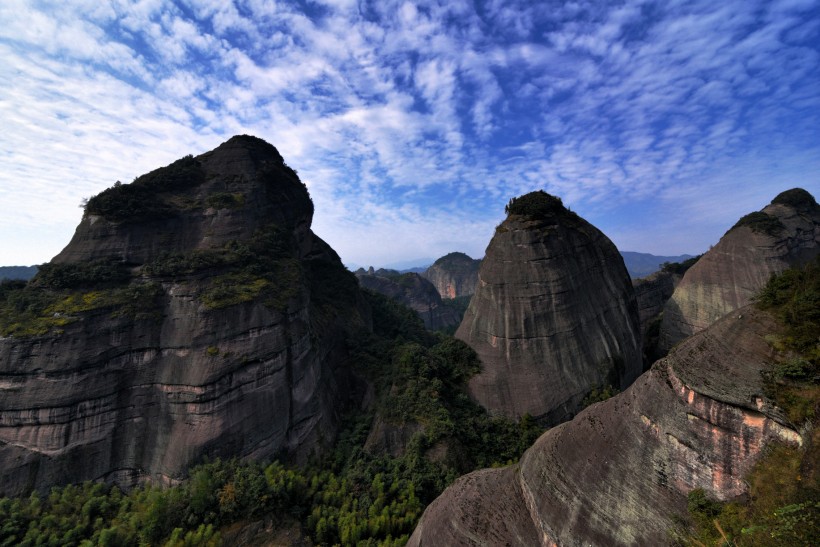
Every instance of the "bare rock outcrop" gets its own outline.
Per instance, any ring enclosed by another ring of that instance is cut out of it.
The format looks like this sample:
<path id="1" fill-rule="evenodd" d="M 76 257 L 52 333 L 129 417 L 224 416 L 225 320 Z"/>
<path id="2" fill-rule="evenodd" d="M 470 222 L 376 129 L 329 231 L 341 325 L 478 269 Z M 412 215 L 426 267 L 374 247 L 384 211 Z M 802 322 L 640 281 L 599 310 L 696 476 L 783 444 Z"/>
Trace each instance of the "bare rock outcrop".
<path id="1" fill-rule="evenodd" d="M 686 514 L 687 493 L 698 487 L 722 501 L 746 494 L 749 485 L 743 479 L 773 440 L 799 446 L 803 440 L 776 406 L 766 397 L 761 372 L 769 366 L 773 351 L 763 337 L 777 330 L 774 318 L 749 306 L 726 317 L 677 346 L 665 359 L 660 360 L 625 392 L 586 409 L 575 418 L 546 432 L 524 455 L 519 464 L 505 469 L 477 471 L 458 480 L 427 508 L 408 545 L 437 545 L 443 537 L 447 545 L 532 545 L 555 546 L 618 545 L 663 545 L 669 542 L 668 532 L 675 526 L 674 515 Z"/>
<path id="2" fill-rule="evenodd" d="M 584 397 L 593 389 L 608 385 L 625 389 L 642 371 L 639 323 L 633 289 L 621 255 L 605 235 L 562 205 L 560 200 L 543 192 L 534 192 L 511 202 L 507 219 L 497 228 L 480 268 L 478 286 L 456 335 L 474 349 L 483 362 L 483 371 L 468 382 L 471 396 L 491 411 L 515 418 L 529 414 L 543 423 L 554 424 L 566 420 L 577 412 Z"/>
<path id="3" fill-rule="evenodd" d="M 462 252 L 452 252 L 436 260 L 422 275 L 433 283 L 441 297 L 451 299 L 474 294 L 476 287 L 481 260 L 472 258 Z"/>
<path id="4" fill-rule="evenodd" d="M 432 283 L 417 273 L 409 273 L 390 275 L 381 275 L 356 272 L 357 277 L 361 286 L 382 294 L 413 309 L 423 321 L 427 329 L 437 330 L 455 326 L 459 323 L 460 318 L 454 309 L 443 304 L 441 297 Z M 379 269 L 376 273 L 380 272 L 388 273 Z"/>
<path id="5" fill-rule="evenodd" d="M 369 324 L 369 311 L 359 292 L 354 276 L 345 270 L 336 253 L 310 230 L 313 208 L 307 190 L 270 143 L 242 135 L 201 156 L 189 157 L 92 198 L 72 241 L 20 294 L 53 301 L 39 317 L 24 316 L 0 334 L 0 494 L 9 495 L 71 482 L 102 479 L 128 486 L 141 481 L 172 483 L 203 456 L 269 458 L 286 452 L 302 459 L 335 437 L 341 414 L 362 392 L 347 368 L 344 336 L 347 323 Z M 118 276 L 99 274 L 111 270 Z"/>
<path id="6" fill-rule="evenodd" d="M 665 306 L 660 335 L 660 348 L 667 350 L 685 338 L 702 330 L 724 315 L 749 303 L 754 294 L 764 286 L 772 274 L 779 273 L 794 265 L 806 263 L 816 256 L 820 247 L 820 208 L 812 195 L 799 188 L 783 192 L 761 211 L 746 215 L 688 270 Z"/>

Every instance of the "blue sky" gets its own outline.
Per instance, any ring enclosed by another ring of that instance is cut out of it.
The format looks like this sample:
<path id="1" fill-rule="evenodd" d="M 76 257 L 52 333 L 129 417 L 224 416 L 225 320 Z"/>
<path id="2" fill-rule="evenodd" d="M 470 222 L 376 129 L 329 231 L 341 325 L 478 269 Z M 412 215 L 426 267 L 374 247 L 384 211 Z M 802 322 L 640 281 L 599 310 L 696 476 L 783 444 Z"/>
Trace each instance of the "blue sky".
<path id="1" fill-rule="evenodd" d="M 763 207 L 780 191 L 799 185 L 820 198 L 820 0 L 627 1 L 523 2 L 511 0 L 429 2 L 332 0 L 280 2 L 270 0 L 2 1 L 0 10 L 0 265 L 42 263 L 66 245 L 82 215 L 79 203 L 119 180 L 126 181 L 189 153 L 201 154 L 238 133 L 256 134 L 275 145 L 308 186 L 316 206 L 313 230 L 330 243 L 348 264 L 377 266 L 459 250 L 481 257 L 510 197 L 545 188 L 606 233 L 622 249 L 666 255 L 704 252 L 743 214 Z"/>

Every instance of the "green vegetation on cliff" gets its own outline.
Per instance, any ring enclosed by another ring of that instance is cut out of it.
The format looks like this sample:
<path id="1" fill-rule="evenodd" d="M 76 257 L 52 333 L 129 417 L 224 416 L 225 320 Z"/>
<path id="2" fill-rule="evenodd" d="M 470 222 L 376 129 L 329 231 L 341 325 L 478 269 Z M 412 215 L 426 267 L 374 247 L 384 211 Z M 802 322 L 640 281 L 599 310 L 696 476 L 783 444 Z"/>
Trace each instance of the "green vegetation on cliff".
<path id="1" fill-rule="evenodd" d="M 518 215 L 537 220 L 552 218 L 556 215 L 566 215 L 570 217 L 577 217 L 577 215 L 566 208 L 563 203 L 560 197 L 553 196 L 542 190 L 538 190 L 521 196 L 512 198 L 505 207 L 505 212 L 509 215 Z"/>
<path id="2" fill-rule="evenodd" d="M 161 199 L 160 193 L 180 190 L 201 184 L 205 179 L 205 173 L 199 161 L 188 155 L 168 165 L 136 178 L 131 184 L 123 184 L 119 182 L 88 200 L 85 206 L 85 214 L 101 215 L 112 222 L 133 222 L 166 217 L 174 214 L 176 209 Z"/>
<path id="3" fill-rule="evenodd" d="M 665 262 L 661 264 L 661 270 L 673 274 L 682 275 L 698 261 L 703 255 L 694 256 L 681 262 Z"/>
<path id="4" fill-rule="evenodd" d="M 216 460 L 194 467 L 180 485 L 167 488 L 141 487 L 126 493 L 97 483 L 54 488 L 49 495 L 15 499 L 0 499 L 0 545 L 219 545 L 236 528 L 257 520 L 268 520 L 275 527 L 297 523 L 314 544 L 341 545 L 404 545 L 426 506 L 457 477 L 476 468 L 515 462 L 543 431 L 527 416 L 518 423 L 491 416 L 467 397 L 464 382 L 480 368 L 476 354 L 463 343 L 448 336 L 427 332 L 415 312 L 377 293 L 363 291 L 372 313 L 374 331 L 352 327 L 347 342 L 351 366 L 374 387 L 374 402 L 366 409 L 350 414 L 333 450 L 299 468 L 279 461 L 263 464 Z M 321 316 L 323 306 L 338 306 L 356 299 L 355 279 L 321 267 L 320 261 L 307 266 L 310 288 Z M 406 433 L 406 441 L 394 452 L 372 437 L 375 422 Z"/>
<path id="5" fill-rule="evenodd" d="M 750 487 L 749 499 L 722 503 L 709 499 L 703 490 L 693 490 L 689 496 L 689 514 L 694 526 L 694 534 L 688 539 L 691 545 L 774 546 L 793 546 L 820 545 L 820 414 L 820 342 L 820 258 L 802 268 L 793 268 L 773 277 L 757 296 L 756 303 L 759 308 L 767 310 L 780 320 L 783 329 L 768 338 L 775 351 L 775 358 L 765 378 L 766 395 L 785 411 L 793 425 L 803 433 L 803 447 L 771 445 L 746 479 Z"/>
<path id="6" fill-rule="evenodd" d="M 736 224 L 731 229 L 735 229 L 743 226 L 747 226 L 754 232 L 760 233 L 772 236 L 778 236 L 785 228 L 781 221 L 776 217 L 763 212 L 757 211 L 748 214 L 740 218 Z"/>
<path id="7" fill-rule="evenodd" d="M 102 285 L 101 288 L 80 290 L 54 289 L 38 286 L 36 279 L 28 284 L 24 282 L 0 282 L 0 336 L 13 336 L 20 337 L 31 336 L 56 335 L 62 333 L 63 328 L 79 319 L 81 315 L 92 312 L 108 312 L 113 317 L 125 317 L 135 320 L 157 319 L 157 302 L 163 293 L 162 288 L 156 283 L 134 283 L 129 285 L 109 286 Z"/>
<path id="8" fill-rule="evenodd" d="M 772 204 L 779 204 L 793 207 L 799 210 L 804 209 L 816 208 L 818 205 L 814 197 L 807 191 L 801 188 L 794 188 L 781 193 L 772 200 Z"/>
<path id="9" fill-rule="evenodd" d="M 32 281 L 32 286 L 50 289 L 74 289 L 84 287 L 98 288 L 102 286 L 110 286 L 124 283 L 130 278 L 130 274 L 126 266 L 120 261 L 113 259 L 101 259 L 88 262 L 74 263 L 46 263 L 39 266 L 39 271 Z"/>

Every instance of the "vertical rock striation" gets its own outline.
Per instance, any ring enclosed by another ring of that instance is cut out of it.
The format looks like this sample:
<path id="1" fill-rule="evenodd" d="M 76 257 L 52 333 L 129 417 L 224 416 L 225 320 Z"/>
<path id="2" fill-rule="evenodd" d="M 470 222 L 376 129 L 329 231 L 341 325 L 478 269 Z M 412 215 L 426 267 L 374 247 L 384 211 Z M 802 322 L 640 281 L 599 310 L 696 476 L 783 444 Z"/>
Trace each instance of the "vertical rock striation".
<path id="1" fill-rule="evenodd" d="M 665 306 L 660 335 L 660 348 L 667 350 L 685 338 L 702 330 L 724 315 L 749 303 L 754 294 L 763 287 L 772 274 L 782 272 L 791 266 L 807 262 L 817 255 L 820 244 L 820 208 L 812 195 L 799 188 L 783 192 L 761 211 L 746 215 L 688 270 Z"/>
<path id="2" fill-rule="evenodd" d="M 470 345 L 481 358 L 484 370 L 469 381 L 469 393 L 489 410 L 514 418 L 529 414 L 547 424 L 560 423 L 577 412 L 583 399 L 592 389 L 609 384 L 622 388 L 627 386 L 642 372 L 639 321 L 631 282 L 620 254 L 610 240 L 593 226 L 565 208 L 559 199 L 542 192 L 534 192 L 511 202 L 507 219 L 497 228 L 480 268 L 478 286 L 456 336 Z"/>
<path id="3" fill-rule="evenodd" d="M 473 259 L 461 252 L 452 252 L 438 259 L 422 275 L 433 283 L 441 297 L 450 299 L 474 294 L 478 278 L 478 271 L 481 263 L 480 259 Z"/>
<path id="4" fill-rule="evenodd" d="M 675 524 L 674 515 L 686 514 L 687 493 L 698 487 L 723 501 L 746 494 L 748 487 L 744 477 L 774 440 L 798 446 L 803 440 L 776 406 L 766 397 L 761 372 L 769 367 L 772 351 L 764 337 L 778 329 L 775 319 L 749 306 L 683 342 L 622 394 L 587 408 L 570 421 L 548 430 L 524 455 L 517 466 L 476 472 L 459 479 L 426 509 L 408 545 L 465 545 L 488 544 L 562 546 L 603 545 L 665 545 Z"/>
<path id="5" fill-rule="evenodd" d="M 20 294 L 53 299 L 40 318 L 23 317 L 0 333 L 0 496 L 72 482 L 102 479 L 128 486 L 140 481 L 166 483 L 181 479 L 188 467 L 204 456 L 266 458 L 286 452 L 304 458 L 335 437 L 342 410 L 357 397 L 358 387 L 347 368 L 344 336 L 347 322 L 369 323 L 369 312 L 358 291 L 354 276 L 345 270 L 335 252 L 310 230 L 313 208 L 306 188 L 270 143 L 241 135 L 198 157 L 189 157 L 92 198 L 70 244 Z M 106 267 L 120 273 L 105 277 Z"/>

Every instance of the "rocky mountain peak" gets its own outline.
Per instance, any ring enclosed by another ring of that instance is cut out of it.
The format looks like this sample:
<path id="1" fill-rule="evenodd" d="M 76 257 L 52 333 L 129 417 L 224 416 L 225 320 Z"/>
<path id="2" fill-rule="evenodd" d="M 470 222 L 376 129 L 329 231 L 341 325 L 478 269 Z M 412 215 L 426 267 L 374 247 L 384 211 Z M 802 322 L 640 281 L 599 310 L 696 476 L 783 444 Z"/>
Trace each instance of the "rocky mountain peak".
<path id="1" fill-rule="evenodd" d="M 370 326 L 370 313 L 353 275 L 345 269 L 336 253 L 310 230 L 313 208 L 307 190 L 273 146 L 255 137 L 239 136 L 200 156 L 188 156 L 125 184 L 116 184 L 88 201 L 84 217 L 68 246 L 27 285 L 8 285 L 0 296 L 0 458 L 0 494 L 39 490 L 70 481 L 103 480 L 129 486 L 139 482 L 173 483 L 204 456 L 264 459 L 281 453 L 304 459 L 335 437 L 343 410 L 358 403 L 359 389 L 347 363 L 346 334 L 351 328 Z M 27 302 L 25 310 L 12 304 L 17 300 Z"/>
<path id="2" fill-rule="evenodd" d="M 231 241 L 248 238 L 258 230 L 274 224 L 285 230 L 295 229 L 301 246 L 312 221 L 313 205 L 306 187 L 273 146 L 258 137 L 243 135 L 233 137 L 215 149 L 195 157 L 190 155 L 139 177 L 129 184 L 117 183 L 87 201 L 83 218 L 70 243 L 53 261 L 61 263 L 113 258 L 131 264 L 144 264 L 163 254 L 220 248 Z"/>
<path id="3" fill-rule="evenodd" d="M 754 294 L 762 288 L 771 275 L 811 260 L 820 252 L 820 207 L 810 193 L 799 187 L 778 194 L 764 209 L 744 215 L 693 267 L 688 270 L 665 306 L 659 341 L 662 350 L 667 350 L 685 338 L 705 328 L 726 314 L 750 303 Z"/>
<path id="4" fill-rule="evenodd" d="M 816 211 L 818 208 L 818 204 L 814 197 L 807 191 L 801 188 L 793 188 L 777 195 L 771 202 L 772 205 L 783 205 L 791 207 L 799 211 Z"/>
<path id="5" fill-rule="evenodd" d="M 508 217 L 496 230 L 480 267 L 476 291 L 456 335 L 478 353 L 484 366 L 482 372 L 470 380 L 469 389 L 472 396 L 491 411 L 514 417 L 529 414 L 545 423 L 556 423 L 573 416 L 589 391 L 608 385 L 622 388 L 632 382 L 641 371 L 640 335 L 637 308 L 630 280 L 621 256 L 610 240 L 593 226 L 564 207 L 559 199 L 540 190 L 512 200 L 507 206 Z"/>
<path id="6" fill-rule="evenodd" d="M 524 217 L 530 220 L 544 220 L 562 218 L 569 218 L 578 219 L 579 217 L 564 206 L 560 197 L 551 195 L 541 189 L 521 196 L 512 198 L 505 208 L 505 212 L 510 216 Z"/>
<path id="7" fill-rule="evenodd" d="M 452 252 L 435 261 L 422 275 L 433 283 L 441 297 L 451 299 L 471 295 L 475 292 L 475 288 L 478 278 L 478 269 L 482 260 L 472 258 L 461 252 Z"/>

